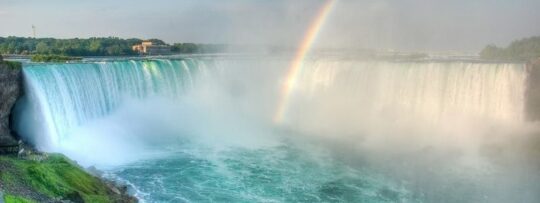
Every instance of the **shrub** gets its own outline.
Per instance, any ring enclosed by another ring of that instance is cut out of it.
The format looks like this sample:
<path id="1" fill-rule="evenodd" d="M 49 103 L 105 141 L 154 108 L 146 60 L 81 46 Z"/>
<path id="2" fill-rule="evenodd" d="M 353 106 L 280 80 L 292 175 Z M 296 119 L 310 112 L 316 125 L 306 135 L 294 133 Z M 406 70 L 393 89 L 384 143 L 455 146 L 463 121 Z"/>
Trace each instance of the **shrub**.
<path id="1" fill-rule="evenodd" d="M 78 57 L 74 57 L 59 55 L 34 55 L 31 57 L 31 61 L 34 62 L 64 62 L 76 60 L 80 60 L 83 58 Z"/>

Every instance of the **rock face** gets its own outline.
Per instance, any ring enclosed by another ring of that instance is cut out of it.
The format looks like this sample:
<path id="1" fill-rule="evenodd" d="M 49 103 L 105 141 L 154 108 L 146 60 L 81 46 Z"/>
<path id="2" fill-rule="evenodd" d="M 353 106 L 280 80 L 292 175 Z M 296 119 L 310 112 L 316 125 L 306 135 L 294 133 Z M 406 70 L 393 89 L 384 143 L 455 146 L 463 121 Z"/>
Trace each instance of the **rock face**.
<path id="1" fill-rule="evenodd" d="M 0 146 L 7 145 L 16 144 L 16 141 L 10 130 L 10 117 L 11 111 L 17 99 L 23 94 L 22 79 L 22 68 L 13 68 L 2 62 L 0 57 Z"/>
<path id="2" fill-rule="evenodd" d="M 531 121 L 540 121 L 540 58 L 532 61 L 527 64 L 528 74 L 527 84 L 526 99 L 526 105 L 527 119 Z"/>

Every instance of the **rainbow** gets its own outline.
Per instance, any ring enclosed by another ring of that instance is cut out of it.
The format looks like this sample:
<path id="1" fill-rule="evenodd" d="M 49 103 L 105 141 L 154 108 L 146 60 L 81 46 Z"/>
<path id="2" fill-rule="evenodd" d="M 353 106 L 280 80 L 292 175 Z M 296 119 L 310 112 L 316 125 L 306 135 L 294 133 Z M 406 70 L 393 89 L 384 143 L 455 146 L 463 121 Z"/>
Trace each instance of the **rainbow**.
<path id="1" fill-rule="evenodd" d="M 297 78 L 302 69 L 304 60 L 306 56 L 309 52 L 317 36 L 334 5 L 337 0 L 327 0 L 318 13 L 316 17 L 311 24 L 304 37 L 290 65 L 287 75 L 286 80 L 283 85 L 282 90 L 282 94 L 279 101 L 276 113 L 274 117 L 274 122 L 281 123 L 287 111 L 289 104 L 290 97 L 294 88 Z"/>

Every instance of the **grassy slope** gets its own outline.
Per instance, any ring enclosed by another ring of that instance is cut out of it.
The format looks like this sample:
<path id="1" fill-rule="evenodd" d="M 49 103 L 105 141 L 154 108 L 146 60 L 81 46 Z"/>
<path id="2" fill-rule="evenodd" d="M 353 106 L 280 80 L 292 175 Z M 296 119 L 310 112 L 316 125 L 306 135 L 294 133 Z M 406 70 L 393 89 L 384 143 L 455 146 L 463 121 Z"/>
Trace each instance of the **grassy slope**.
<path id="1" fill-rule="evenodd" d="M 0 156 L 0 187 L 2 187 L 6 195 L 4 198 L 6 202 L 25 202 L 20 196 L 37 201 L 43 201 L 49 199 L 59 200 L 60 199 L 68 199 L 77 202 L 114 202 L 118 201 L 119 195 L 113 192 L 109 186 L 98 178 L 91 175 L 62 155 L 52 154 L 40 161 L 25 159 L 19 159 L 14 156 Z"/>
<path id="2" fill-rule="evenodd" d="M 4 201 L 7 203 L 35 203 L 35 201 L 22 197 L 11 195 L 5 195 L 4 197 Z"/>

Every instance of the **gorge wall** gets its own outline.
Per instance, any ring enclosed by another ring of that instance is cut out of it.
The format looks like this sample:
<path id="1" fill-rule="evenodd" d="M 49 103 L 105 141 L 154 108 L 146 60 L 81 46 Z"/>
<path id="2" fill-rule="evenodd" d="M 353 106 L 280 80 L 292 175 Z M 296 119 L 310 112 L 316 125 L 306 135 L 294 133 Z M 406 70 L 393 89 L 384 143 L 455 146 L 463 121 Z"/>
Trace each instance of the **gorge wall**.
<path id="1" fill-rule="evenodd" d="M 10 145 L 18 143 L 14 137 L 10 128 L 10 119 L 11 111 L 15 103 L 19 97 L 23 94 L 22 75 L 22 69 L 19 64 L 11 62 L 7 62 L 2 60 L 0 55 L 0 146 Z"/>
<path id="2" fill-rule="evenodd" d="M 527 65 L 528 76 L 527 83 L 526 100 L 525 109 L 527 113 L 527 119 L 532 121 L 536 121 L 540 120 L 540 88 L 538 88 L 540 85 L 540 58 L 530 61 Z"/>

